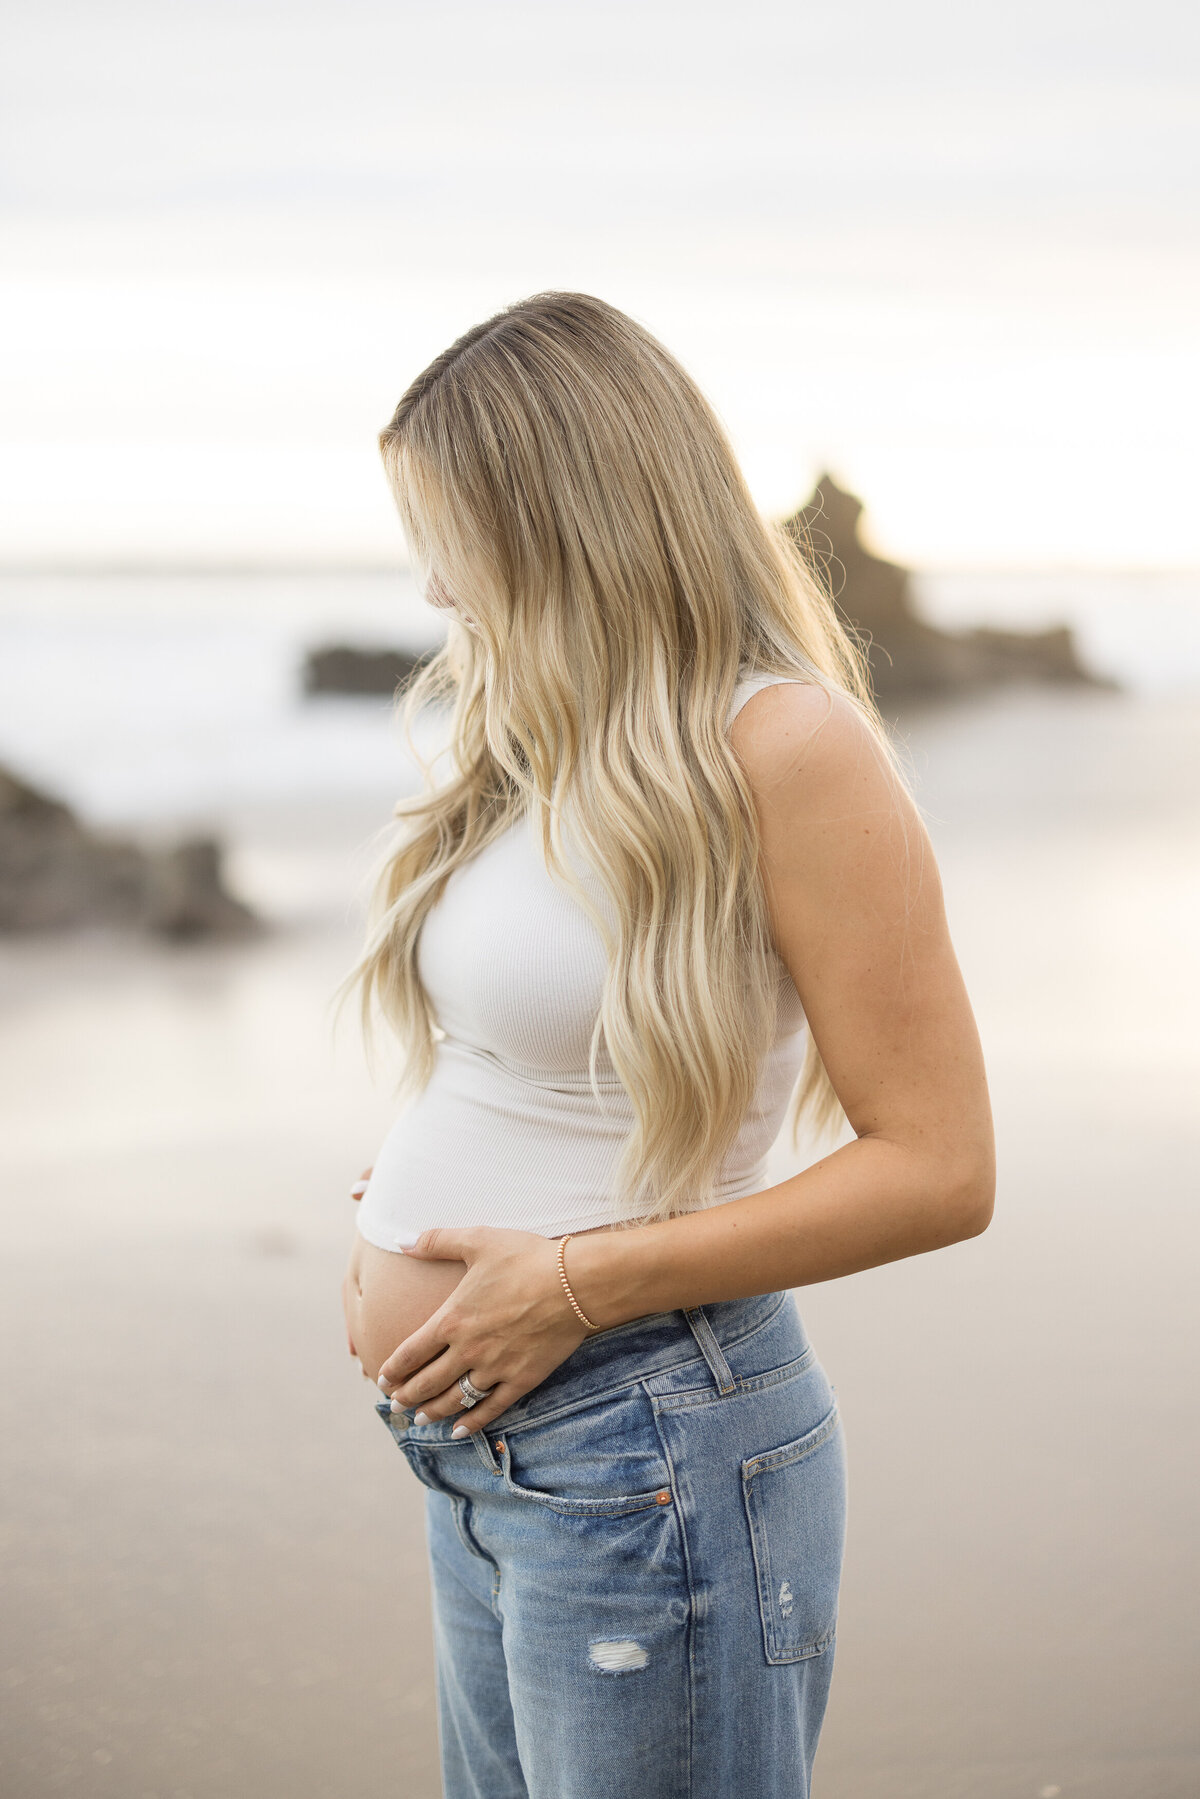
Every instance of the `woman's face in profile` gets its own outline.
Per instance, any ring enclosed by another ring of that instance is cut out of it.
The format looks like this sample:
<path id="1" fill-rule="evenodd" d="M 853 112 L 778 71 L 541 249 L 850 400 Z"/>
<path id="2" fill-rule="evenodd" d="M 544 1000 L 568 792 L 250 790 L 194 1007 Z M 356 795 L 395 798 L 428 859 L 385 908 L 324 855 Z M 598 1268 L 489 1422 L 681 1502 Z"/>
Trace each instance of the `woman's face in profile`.
<path id="1" fill-rule="evenodd" d="M 439 610 L 451 612 L 459 622 L 469 628 L 474 628 L 474 621 L 461 610 L 437 574 L 431 572 L 427 579 L 424 590 L 424 597 L 429 604 Z"/>

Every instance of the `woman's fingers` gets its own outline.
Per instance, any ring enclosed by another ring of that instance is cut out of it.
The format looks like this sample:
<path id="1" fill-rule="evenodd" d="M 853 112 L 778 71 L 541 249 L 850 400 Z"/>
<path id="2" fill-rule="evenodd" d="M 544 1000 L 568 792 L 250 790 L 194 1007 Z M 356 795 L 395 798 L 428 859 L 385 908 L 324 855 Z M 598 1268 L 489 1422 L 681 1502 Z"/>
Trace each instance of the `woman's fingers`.
<path id="1" fill-rule="evenodd" d="M 365 1192 L 373 1171 L 373 1165 L 363 1171 L 359 1178 L 352 1186 L 350 1190 L 352 1198 L 356 1201 L 360 1200 Z"/>
<path id="2" fill-rule="evenodd" d="M 463 1408 L 461 1390 L 456 1383 L 417 1409 L 413 1422 L 419 1424 L 440 1422 L 452 1417 L 456 1419 L 455 1434 L 469 1434 L 489 1424 L 520 1396 L 521 1390 L 510 1383 L 498 1382 L 489 1390 L 486 1398 L 470 1408 Z M 485 1384 L 471 1376 L 474 1385 L 481 1386 Z"/>
<path id="3" fill-rule="evenodd" d="M 476 1408 L 463 1407 L 463 1393 L 456 1377 L 450 1386 L 441 1385 L 433 1396 L 424 1400 L 407 1400 L 402 1403 L 399 1397 L 393 1398 L 392 1405 L 395 1411 L 416 1409 L 419 1422 L 435 1422 Z M 467 1377 L 478 1390 L 485 1391 L 491 1395 L 495 1385 L 479 1377 L 477 1370 L 470 1370 Z M 484 1402 L 478 1400 L 476 1407 Z"/>
<path id="4" fill-rule="evenodd" d="M 400 1344 L 380 1367 L 378 1384 L 390 1396 L 396 1388 L 403 1386 L 407 1390 L 417 1378 L 424 1377 L 449 1348 L 448 1329 L 436 1314 Z M 447 1385 L 451 1371 L 444 1366 L 441 1370 L 443 1378 L 414 1391 L 413 1404 L 425 1397 L 431 1397 Z"/>
<path id="5" fill-rule="evenodd" d="M 452 1434 L 473 1434 L 489 1425 L 528 1390 L 507 1382 L 498 1382 L 490 1391 L 487 1398 L 468 1410 L 463 1410 Z"/>
<path id="6" fill-rule="evenodd" d="M 463 1366 L 461 1356 L 447 1346 L 444 1352 L 428 1362 L 398 1384 L 390 1383 L 385 1387 L 382 1373 L 379 1383 L 389 1395 L 398 1409 L 411 1409 L 415 1407 L 426 1407 L 453 1389 L 461 1399 L 461 1392 L 455 1384 Z"/>

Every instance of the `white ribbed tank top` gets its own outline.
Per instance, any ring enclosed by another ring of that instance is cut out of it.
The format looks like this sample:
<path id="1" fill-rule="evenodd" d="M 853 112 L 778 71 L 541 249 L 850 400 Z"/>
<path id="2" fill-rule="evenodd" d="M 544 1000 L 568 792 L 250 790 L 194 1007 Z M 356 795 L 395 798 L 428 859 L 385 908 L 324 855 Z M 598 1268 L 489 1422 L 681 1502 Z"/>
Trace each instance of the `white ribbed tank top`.
<path id="1" fill-rule="evenodd" d="M 548 873 L 532 817 L 527 813 L 450 878 L 420 930 L 417 965 L 441 1031 L 433 1075 L 401 1112 L 376 1155 L 372 1176 L 357 1209 L 358 1230 L 372 1245 L 396 1251 L 431 1226 L 503 1226 L 554 1236 L 618 1221 L 610 1176 L 634 1122 L 632 1106 L 601 1041 L 597 1057 L 597 1082 L 605 1107 L 599 1108 L 589 1082 L 588 1051 L 606 974 L 605 948 L 591 919 Z M 762 1189 L 766 1154 L 778 1134 L 802 1058 L 807 1023 L 791 977 L 781 961 L 776 1038 L 764 1061 L 754 1102 L 720 1172 L 713 1204 Z M 787 677 L 757 674 L 738 683 L 725 728 L 754 693 Z M 607 916 L 612 914 L 593 873 L 577 865 Z"/>

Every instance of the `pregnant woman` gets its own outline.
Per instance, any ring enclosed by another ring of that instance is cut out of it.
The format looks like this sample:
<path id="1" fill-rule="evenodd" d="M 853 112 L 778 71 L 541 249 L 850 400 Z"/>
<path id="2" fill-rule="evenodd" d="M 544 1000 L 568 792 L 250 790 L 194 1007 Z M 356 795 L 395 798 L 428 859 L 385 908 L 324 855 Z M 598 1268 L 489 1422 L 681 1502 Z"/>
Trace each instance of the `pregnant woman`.
<path id="1" fill-rule="evenodd" d="M 845 1515 L 844 1438 L 833 1391 L 789 1291 L 952 1243 L 984 1230 L 993 1208 L 993 1143 L 984 1067 L 927 836 L 870 699 L 862 657 L 796 548 L 758 515 L 721 426 L 694 383 L 656 339 L 616 309 L 584 294 L 547 293 L 471 329 L 411 384 L 381 438 L 385 465 L 428 600 L 449 612 L 448 639 L 406 694 L 407 726 L 430 701 L 451 702 L 447 768 L 426 762 L 424 792 L 401 802 L 375 888 L 365 951 L 341 989 L 400 1041 L 404 1106 L 366 1181 L 344 1294 L 351 1348 L 383 1392 L 377 1408 L 426 1493 L 446 1799 L 794 1799 L 807 1793 L 832 1670 Z M 799 1174 L 767 1186 L 765 1159 L 791 1110 L 851 1136 Z"/>

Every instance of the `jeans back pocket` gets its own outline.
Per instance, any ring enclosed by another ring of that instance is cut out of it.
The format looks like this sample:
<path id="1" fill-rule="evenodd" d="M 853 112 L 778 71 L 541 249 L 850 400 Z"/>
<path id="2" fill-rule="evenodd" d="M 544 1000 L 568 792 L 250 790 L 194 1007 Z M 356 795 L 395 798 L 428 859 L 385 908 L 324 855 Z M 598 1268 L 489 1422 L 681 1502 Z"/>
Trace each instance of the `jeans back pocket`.
<path id="1" fill-rule="evenodd" d="M 837 1405 L 802 1438 L 742 1461 L 743 1498 L 751 1537 L 766 1660 L 777 1665 L 817 1656 L 833 1643 L 845 1536 L 845 1458 Z"/>

